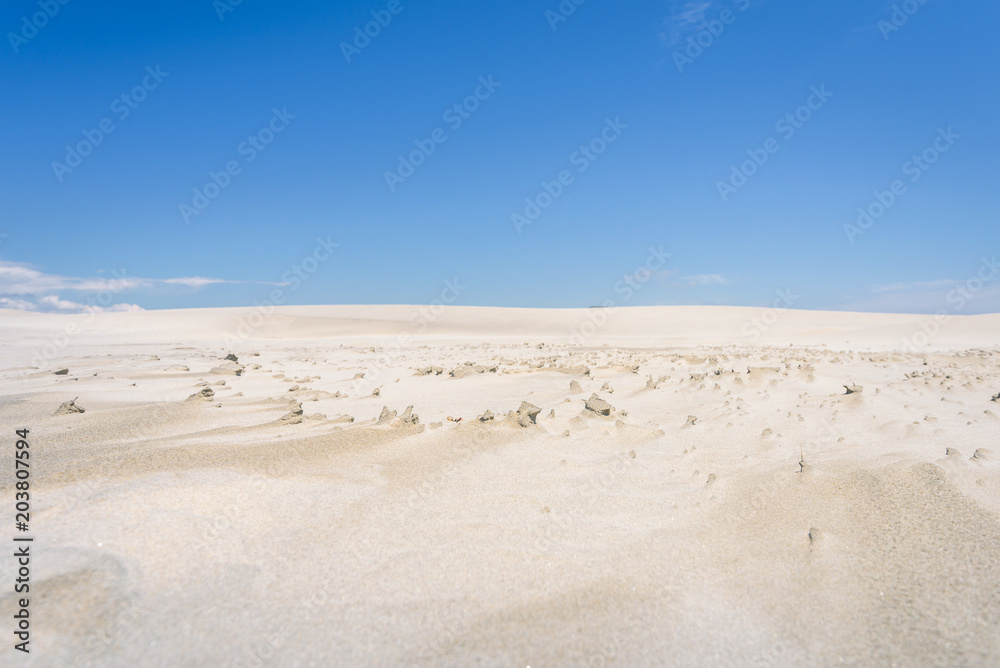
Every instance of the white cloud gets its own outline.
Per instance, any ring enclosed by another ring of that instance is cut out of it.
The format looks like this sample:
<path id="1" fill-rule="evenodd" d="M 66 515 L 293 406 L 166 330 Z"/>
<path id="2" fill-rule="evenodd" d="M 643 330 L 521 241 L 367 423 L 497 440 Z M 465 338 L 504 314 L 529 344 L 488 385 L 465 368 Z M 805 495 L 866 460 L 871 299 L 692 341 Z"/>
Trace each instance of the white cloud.
<path id="1" fill-rule="evenodd" d="M 0 309 L 8 309 L 48 313 L 75 313 L 143 311 L 142 307 L 129 303 L 120 303 L 107 307 L 103 307 L 60 299 L 59 295 L 48 295 L 40 298 L 36 301 L 0 297 Z"/>
<path id="2" fill-rule="evenodd" d="M 184 277 L 157 279 L 126 276 L 116 271 L 114 278 L 95 277 L 89 278 L 66 276 L 42 272 L 27 264 L 0 260 L 0 308 L 49 312 L 74 313 L 86 311 L 119 311 L 142 310 L 138 305 L 129 303 L 117 304 L 102 308 L 75 301 L 63 299 L 55 293 L 67 291 L 96 294 L 106 292 L 114 294 L 128 290 L 151 289 L 161 286 L 182 286 L 196 290 L 212 284 L 241 284 L 252 283 L 268 285 L 285 285 L 280 283 L 229 280 L 203 277 Z"/>
<path id="3" fill-rule="evenodd" d="M 680 280 L 695 286 L 726 285 L 728 280 L 723 276 L 719 274 L 696 274 L 698 275 L 685 276 L 681 276 Z"/>
<path id="4" fill-rule="evenodd" d="M 37 305 L 29 301 L 18 299 L 12 299 L 4 297 L 0 297 L 0 308 L 6 309 L 25 310 L 37 310 Z"/>
<path id="5" fill-rule="evenodd" d="M 918 290 L 927 290 L 953 287 L 960 282 L 953 279 L 938 279 L 940 280 L 926 281 L 900 282 L 889 284 L 872 286 L 871 291 L 876 293 L 909 291 Z"/>
<path id="6" fill-rule="evenodd" d="M 940 310 L 948 314 L 965 315 L 1000 312 L 1000 276 L 985 281 L 945 279 L 905 282 L 871 286 L 867 295 L 848 299 L 841 309 L 856 311 L 896 313 L 933 313 Z"/>
<path id="7" fill-rule="evenodd" d="M 124 277 L 120 279 L 86 278 L 68 277 L 40 272 L 26 264 L 0 261 L 0 294 L 17 295 L 41 295 L 56 290 L 72 290 L 98 292 L 105 290 L 118 291 L 142 286 L 142 280 Z"/>
<path id="8" fill-rule="evenodd" d="M 56 295 L 42 296 L 38 301 L 38 306 L 43 310 L 48 310 L 62 312 L 78 312 L 83 309 L 81 304 L 74 302 L 62 300 Z"/>
<path id="9" fill-rule="evenodd" d="M 243 282 L 221 279 L 217 279 L 201 277 L 186 277 L 182 278 L 161 279 L 161 282 L 165 284 L 178 285 L 183 285 L 188 287 L 199 288 L 213 284 L 238 284 Z"/>
<path id="10" fill-rule="evenodd" d="M 57 290 L 68 290 L 88 292 L 100 292 L 106 290 L 117 292 L 134 289 L 151 288 L 160 285 L 181 285 L 197 289 L 212 284 L 248 284 L 285 285 L 281 283 L 250 281 L 238 281 L 201 277 L 185 277 L 161 279 L 142 278 L 119 275 L 115 278 L 88 278 L 70 277 L 41 272 L 24 263 L 0 261 L 0 294 L 15 295 L 40 295 Z"/>
<path id="11" fill-rule="evenodd" d="M 689 0 L 675 3 L 670 17 L 663 21 L 662 30 L 659 34 L 659 38 L 669 46 L 673 46 L 683 41 L 683 37 L 694 28 L 702 26 L 706 19 L 706 14 L 716 3 L 711 0 Z"/>

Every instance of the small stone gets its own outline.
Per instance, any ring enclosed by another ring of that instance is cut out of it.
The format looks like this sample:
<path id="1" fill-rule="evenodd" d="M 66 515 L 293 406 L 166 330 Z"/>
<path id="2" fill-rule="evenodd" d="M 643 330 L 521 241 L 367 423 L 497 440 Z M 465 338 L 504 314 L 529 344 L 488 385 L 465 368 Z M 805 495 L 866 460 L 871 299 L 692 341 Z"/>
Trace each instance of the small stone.
<path id="1" fill-rule="evenodd" d="M 54 414 L 55 415 L 60 415 L 78 413 L 85 413 L 85 408 L 75 405 L 76 398 L 73 400 L 61 404 L 60 406 Z"/>

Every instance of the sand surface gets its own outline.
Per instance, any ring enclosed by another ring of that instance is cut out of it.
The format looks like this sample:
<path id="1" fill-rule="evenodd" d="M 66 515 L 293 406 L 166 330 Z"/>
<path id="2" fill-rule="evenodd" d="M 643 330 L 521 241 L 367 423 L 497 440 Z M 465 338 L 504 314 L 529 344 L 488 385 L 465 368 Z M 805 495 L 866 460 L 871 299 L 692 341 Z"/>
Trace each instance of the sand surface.
<path id="1" fill-rule="evenodd" d="M 1000 421 L 1000 315 L 955 317 L 936 327 L 932 317 L 703 307 L 562 310 L 361 306 L 194 310 L 62 316 L 0 311 L 0 516 L 7 545 L 14 532 L 13 430 L 32 429 L 32 651 L 26 662 L 5 647 L 0 666 L 604 666 L 1000 665 Z M 10 642 L 15 561 L 0 559 L 2 631 Z M 54 413 L 73 398 L 86 412 Z"/>

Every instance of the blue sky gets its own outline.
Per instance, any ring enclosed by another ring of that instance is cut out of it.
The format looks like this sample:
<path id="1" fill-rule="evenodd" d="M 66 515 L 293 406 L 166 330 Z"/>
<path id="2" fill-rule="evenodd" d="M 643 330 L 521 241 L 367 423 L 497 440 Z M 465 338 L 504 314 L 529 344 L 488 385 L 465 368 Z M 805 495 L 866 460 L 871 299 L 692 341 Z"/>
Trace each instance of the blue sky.
<path id="1" fill-rule="evenodd" d="M 782 2 L 777 0 L 604 2 L 380 0 L 338 3 L 207 0 L 160 3 L 11 0 L 1 9 L 3 104 L 0 242 L 0 306 L 69 313 L 90 304 L 113 309 L 252 305 L 277 294 L 288 304 L 389 303 L 561 307 L 596 305 L 720 304 L 769 306 L 788 293 L 795 308 L 964 313 L 1000 312 L 1000 276 L 996 270 L 1000 127 L 997 123 L 1000 6 L 989 0 Z M 652 248 L 670 259 L 649 265 Z M 859 209 L 877 214 L 858 225 Z M 630 275 L 637 289 L 620 289 Z"/>

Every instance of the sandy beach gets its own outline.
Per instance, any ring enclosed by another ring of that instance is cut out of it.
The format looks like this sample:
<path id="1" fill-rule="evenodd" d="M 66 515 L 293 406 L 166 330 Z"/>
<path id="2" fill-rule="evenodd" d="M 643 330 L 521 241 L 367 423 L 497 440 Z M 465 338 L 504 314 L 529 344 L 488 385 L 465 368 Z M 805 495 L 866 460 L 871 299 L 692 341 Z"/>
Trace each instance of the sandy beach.
<path id="1" fill-rule="evenodd" d="M 32 666 L 310 665 L 593 666 L 997 665 L 1000 656 L 1000 401 L 1000 315 L 954 317 L 936 330 L 921 316 L 694 307 L 540 310 L 459 307 L 347 306 L 163 311 L 67 316 L 6 311 L 0 314 L 0 415 L 10 441 L 16 428 L 30 428 L 32 509 Z M 4 526 L 13 526 L 13 448 L 2 449 Z M 17 596 L 5 586 L 2 616 L 11 619 Z M 0 561 L 5 582 L 14 578 L 14 559 Z"/>

